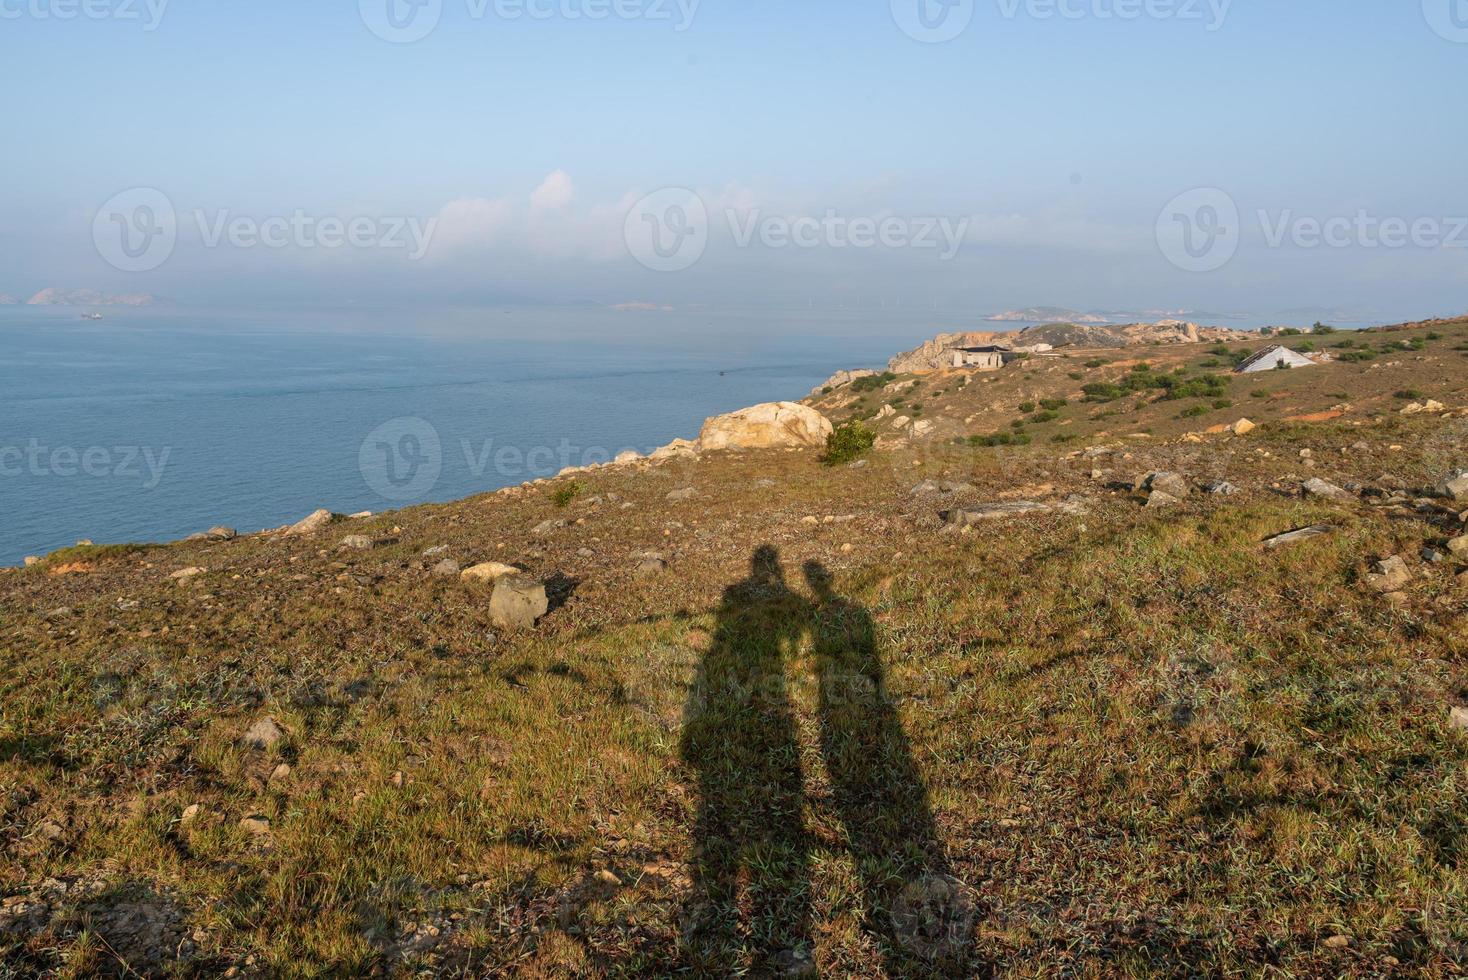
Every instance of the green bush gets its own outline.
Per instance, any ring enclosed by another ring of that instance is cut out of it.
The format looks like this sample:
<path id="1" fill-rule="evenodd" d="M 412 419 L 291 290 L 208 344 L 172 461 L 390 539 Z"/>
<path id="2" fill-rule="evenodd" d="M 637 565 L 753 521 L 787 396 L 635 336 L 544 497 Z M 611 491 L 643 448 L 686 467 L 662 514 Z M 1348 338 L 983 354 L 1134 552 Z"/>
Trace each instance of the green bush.
<path id="1" fill-rule="evenodd" d="M 1232 407 L 1233 403 L 1230 399 L 1216 399 L 1212 404 L 1213 408 L 1216 410 L 1226 409 Z"/>
<path id="2" fill-rule="evenodd" d="M 1034 412 L 1036 408 L 1035 403 L 1027 401 L 1021 403 L 1019 406 L 1019 411 L 1026 414 Z"/>
<path id="3" fill-rule="evenodd" d="M 1083 389 L 1088 401 L 1097 402 L 1108 402 L 1116 400 L 1126 394 L 1127 390 L 1119 385 L 1109 382 L 1098 382 L 1085 385 Z"/>
<path id="4" fill-rule="evenodd" d="M 1039 403 L 1042 408 L 1049 411 L 1055 411 L 1068 405 L 1067 399 L 1061 398 L 1051 398 L 1049 399 L 1042 399 Z"/>
<path id="5" fill-rule="evenodd" d="M 1030 445 L 1032 438 L 1028 433 L 1001 433 L 987 435 L 975 435 L 970 437 L 968 441 L 971 446 L 978 447 L 1018 446 Z"/>
<path id="6" fill-rule="evenodd" d="M 1094 359 L 1085 362 L 1085 367 L 1093 369 L 1101 367 L 1108 363 L 1107 361 L 1099 359 Z"/>
<path id="7" fill-rule="evenodd" d="M 557 508 L 564 508 L 585 491 L 585 485 L 578 480 L 558 486 L 551 491 L 551 501 Z"/>
<path id="8" fill-rule="evenodd" d="M 1049 410 L 1045 410 L 1035 414 L 1031 420 L 1036 423 L 1044 423 L 1056 420 L 1060 417 L 1058 412 Z"/>
<path id="9" fill-rule="evenodd" d="M 851 387 L 854 392 L 862 392 L 873 391 L 884 387 L 897 379 L 897 375 L 889 371 L 860 378 L 853 382 Z"/>
<path id="10" fill-rule="evenodd" d="M 1207 406 L 1201 405 L 1195 405 L 1184 410 L 1179 416 L 1179 418 L 1192 418 L 1201 416 L 1207 414 L 1210 410 Z"/>
<path id="11" fill-rule="evenodd" d="M 1403 400 L 1415 400 L 1422 397 L 1422 393 L 1415 389 L 1403 389 L 1395 392 L 1393 397 Z"/>
<path id="12" fill-rule="evenodd" d="M 871 450 L 876 440 L 876 433 L 860 420 L 849 420 L 837 426 L 828 437 L 825 451 L 821 458 L 821 462 L 828 466 L 835 466 L 856 460 Z"/>
<path id="13" fill-rule="evenodd" d="M 1257 389 L 1250 392 L 1251 398 L 1261 399 L 1269 397 L 1269 391 L 1262 389 Z"/>

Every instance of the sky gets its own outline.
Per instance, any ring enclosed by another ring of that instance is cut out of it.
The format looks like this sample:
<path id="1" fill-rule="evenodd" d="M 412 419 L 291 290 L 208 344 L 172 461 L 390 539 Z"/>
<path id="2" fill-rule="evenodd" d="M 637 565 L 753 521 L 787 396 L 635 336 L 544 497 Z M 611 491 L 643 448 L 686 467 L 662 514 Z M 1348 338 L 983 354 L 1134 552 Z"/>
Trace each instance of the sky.
<path id="1" fill-rule="evenodd" d="M 157 294 L 187 305 L 643 305 L 654 308 L 939 309 L 974 314 L 1042 304 L 1085 310 L 1352 311 L 1404 318 L 1468 311 L 1468 131 L 1459 102 L 1468 61 L 1468 1 L 1188 0 L 301 0 L 0 0 L 0 56 L 8 96 L 0 107 L 0 291 L 22 299 L 47 285 Z"/>

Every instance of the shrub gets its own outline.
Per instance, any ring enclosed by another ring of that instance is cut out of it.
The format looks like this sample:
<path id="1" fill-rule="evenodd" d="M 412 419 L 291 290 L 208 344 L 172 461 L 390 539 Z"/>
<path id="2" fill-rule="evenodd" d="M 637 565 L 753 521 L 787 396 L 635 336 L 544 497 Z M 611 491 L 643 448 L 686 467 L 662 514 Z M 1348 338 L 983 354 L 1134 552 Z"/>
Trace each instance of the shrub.
<path id="1" fill-rule="evenodd" d="M 1019 405 L 1019 410 L 1023 413 L 1028 414 L 1034 412 L 1036 408 L 1035 403 L 1026 401 Z"/>
<path id="2" fill-rule="evenodd" d="M 1327 335 L 1336 333 L 1337 329 L 1332 326 L 1326 325 L 1320 322 L 1316 322 L 1313 327 L 1312 333 L 1319 335 Z"/>
<path id="3" fill-rule="evenodd" d="M 1179 416 L 1179 418 L 1189 418 L 1198 417 L 1207 414 L 1210 410 L 1207 406 L 1201 405 L 1195 405 L 1184 410 Z"/>
<path id="4" fill-rule="evenodd" d="M 1067 377 L 1073 380 L 1081 380 L 1084 376 L 1084 374 L 1080 372 L 1070 372 Z"/>
<path id="5" fill-rule="evenodd" d="M 1035 414 L 1031 420 L 1036 423 L 1044 423 L 1056 420 L 1060 417 L 1058 412 L 1049 410 L 1045 410 Z"/>
<path id="6" fill-rule="evenodd" d="M 1233 403 L 1230 399 L 1217 399 L 1212 402 L 1213 409 L 1217 410 L 1226 409 L 1232 407 Z"/>
<path id="7" fill-rule="evenodd" d="M 981 447 L 1016 446 L 1030 445 L 1032 438 L 1028 433 L 1019 432 L 1015 433 L 1005 433 L 1001 432 L 989 435 L 974 435 L 968 439 L 970 446 Z"/>
<path id="8" fill-rule="evenodd" d="M 1394 397 L 1404 400 L 1415 400 L 1422 397 L 1421 392 L 1415 389 L 1403 389 L 1395 392 Z"/>
<path id="9" fill-rule="evenodd" d="M 1100 402 L 1109 402 L 1121 397 L 1128 391 L 1117 384 L 1106 382 L 1097 382 L 1083 386 L 1083 390 L 1087 397 L 1087 401 Z"/>
<path id="10" fill-rule="evenodd" d="M 584 492 L 586 486 L 578 480 L 554 488 L 551 493 L 551 501 L 557 508 L 563 508 L 569 505 L 573 500 Z"/>
<path id="11" fill-rule="evenodd" d="M 827 439 L 826 449 L 820 460 L 827 466 L 834 466 L 853 461 L 870 451 L 876 441 L 876 432 L 861 421 L 852 419 L 842 423 L 834 429 Z"/>
<path id="12" fill-rule="evenodd" d="M 1095 359 L 1085 362 L 1085 367 L 1093 369 L 1101 367 L 1108 363 L 1107 361 L 1099 359 Z"/>
<path id="13" fill-rule="evenodd" d="M 888 371 L 874 375 L 862 377 L 853 382 L 851 386 L 854 392 L 862 392 L 873 391 L 884 387 L 897 379 L 897 375 L 892 372 Z"/>
<path id="14" fill-rule="evenodd" d="M 1051 437 L 1051 442 L 1056 443 L 1068 443 L 1076 440 L 1080 438 L 1079 433 L 1057 433 Z"/>
<path id="15" fill-rule="evenodd" d="M 1426 334 L 1424 339 L 1428 341 L 1438 341 L 1443 339 L 1443 335 L 1435 331 L 1431 331 Z"/>
<path id="16" fill-rule="evenodd" d="M 1210 358 L 1200 363 L 1200 367 L 1207 369 L 1221 367 L 1223 362 L 1215 358 Z"/>
<path id="17" fill-rule="evenodd" d="M 1256 389 L 1250 393 L 1251 397 L 1258 399 L 1268 398 L 1269 392 L 1263 389 Z"/>
<path id="18" fill-rule="evenodd" d="M 1042 399 L 1039 403 L 1041 408 L 1050 411 L 1055 411 L 1068 405 L 1068 401 L 1063 398 L 1051 398 L 1049 399 Z"/>

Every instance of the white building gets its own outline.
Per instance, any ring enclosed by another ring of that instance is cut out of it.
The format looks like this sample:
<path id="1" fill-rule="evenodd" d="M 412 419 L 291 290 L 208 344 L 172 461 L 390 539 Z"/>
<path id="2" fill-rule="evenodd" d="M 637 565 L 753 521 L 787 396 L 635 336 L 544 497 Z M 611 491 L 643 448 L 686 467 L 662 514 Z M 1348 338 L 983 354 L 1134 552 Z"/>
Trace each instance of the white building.
<path id="1" fill-rule="evenodd" d="M 1235 373 L 1255 373 L 1279 369 L 1281 366 L 1291 369 L 1295 368 L 1317 366 L 1317 362 L 1303 354 L 1281 345 L 1272 345 L 1257 352 L 1239 364 L 1235 369 Z"/>

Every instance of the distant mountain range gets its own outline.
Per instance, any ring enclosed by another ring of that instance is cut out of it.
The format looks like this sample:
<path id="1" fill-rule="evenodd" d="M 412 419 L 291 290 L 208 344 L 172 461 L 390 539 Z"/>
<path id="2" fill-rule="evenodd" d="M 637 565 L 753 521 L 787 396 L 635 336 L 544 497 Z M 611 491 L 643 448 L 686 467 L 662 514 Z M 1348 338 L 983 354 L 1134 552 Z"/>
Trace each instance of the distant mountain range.
<path id="1" fill-rule="evenodd" d="M 107 294 L 91 289 L 65 289 L 57 287 L 49 287 L 38 292 L 26 301 L 26 305 L 43 306 L 123 306 L 142 307 L 155 305 L 160 302 L 157 297 L 146 293 L 118 294 Z"/>
<path id="2" fill-rule="evenodd" d="M 983 319 L 992 322 L 1065 323 L 1087 325 L 1109 325 L 1156 321 L 1166 319 L 1186 319 L 1198 322 L 1247 318 L 1250 314 L 1238 313 L 1215 313 L 1184 309 L 1112 310 L 1093 310 L 1086 312 L 1057 307 L 1040 306 L 993 314 Z"/>

